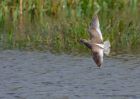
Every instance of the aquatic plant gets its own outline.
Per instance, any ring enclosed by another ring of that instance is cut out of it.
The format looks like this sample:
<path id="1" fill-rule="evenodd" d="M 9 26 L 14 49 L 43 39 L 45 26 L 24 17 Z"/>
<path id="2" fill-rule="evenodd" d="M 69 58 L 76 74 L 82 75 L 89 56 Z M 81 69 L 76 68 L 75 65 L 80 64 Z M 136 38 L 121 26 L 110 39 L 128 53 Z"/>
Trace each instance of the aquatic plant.
<path id="1" fill-rule="evenodd" d="M 90 22 L 94 13 L 98 13 L 100 19 L 101 27 L 102 32 L 105 39 L 109 39 L 111 41 L 112 49 L 116 51 L 121 48 L 122 49 L 130 50 L 134 49 L 139 48 L 140 40 L 139 28 L 140 24 L 139 19 L 140 16 L 139 11 L 139 6 L 140 2 L 137 0 L 116 0 L 118 1 L 110 0 L 15 0 L 11 1 L 7 0 L 1 0 L 0 3 L 0 44 L 1 48 L 7 49 L 11 48 L 11 49 L 15 48 L 22 49 L 35 49 L 46 50 L 57 51 L 62 52 L 60 51 L 73 52 L 85 52 L 88 50 L 81 46 L 78 42 L 80 38 L 87 38 L 88 36 L 87 29 Z"/>

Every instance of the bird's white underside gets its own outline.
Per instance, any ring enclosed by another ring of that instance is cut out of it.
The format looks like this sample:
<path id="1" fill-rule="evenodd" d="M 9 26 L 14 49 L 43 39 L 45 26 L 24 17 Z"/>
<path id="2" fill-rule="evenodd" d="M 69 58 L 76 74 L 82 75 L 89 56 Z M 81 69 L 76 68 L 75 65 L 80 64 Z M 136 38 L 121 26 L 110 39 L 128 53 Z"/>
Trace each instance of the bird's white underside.
<path id="1" fill-rule="evenodd" d="M 101 50 L 100 48 L 99 53 L 101 63 L 103 63 L 103 57 L 104 53 L 102 48 Z"/>

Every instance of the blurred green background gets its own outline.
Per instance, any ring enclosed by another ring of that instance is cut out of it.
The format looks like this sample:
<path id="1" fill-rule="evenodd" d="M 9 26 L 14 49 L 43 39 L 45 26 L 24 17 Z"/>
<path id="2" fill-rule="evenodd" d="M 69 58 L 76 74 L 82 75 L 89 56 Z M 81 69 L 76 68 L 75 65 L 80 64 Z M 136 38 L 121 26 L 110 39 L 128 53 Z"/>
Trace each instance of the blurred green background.
<path id="1" fill-rule="evenodd" d="M 140 0 L 1 0 L 0 3 L 0 49 L 10 49 L 33 50 L 41 50 L 45 51 L 48 50 L 53 52 L 82 53 L 82 52 L 86 53 L 88 49 L 78 43 L 80 38 L 88 38 L 87 29 L 92 18 L 95 13 L 98 13 L 101 28 L 104 38 L 104 40 L 109 39 L 111 42 L 112 52 L 121 52 L 125 51 L 129 52 L 136 51 L 140 48 Z"/>

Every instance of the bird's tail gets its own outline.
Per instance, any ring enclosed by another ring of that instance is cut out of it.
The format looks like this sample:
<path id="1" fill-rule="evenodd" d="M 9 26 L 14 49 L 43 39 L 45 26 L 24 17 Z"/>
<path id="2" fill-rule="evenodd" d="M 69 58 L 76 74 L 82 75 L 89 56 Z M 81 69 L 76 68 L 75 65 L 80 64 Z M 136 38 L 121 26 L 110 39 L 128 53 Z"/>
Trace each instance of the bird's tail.
<path id="1" fill-rule="evenodd" d="M 110 41 L 108 40 L 104 42 L 104 54 L 108 56 L 110 52 L 110 46 L 111 48 Z"/>

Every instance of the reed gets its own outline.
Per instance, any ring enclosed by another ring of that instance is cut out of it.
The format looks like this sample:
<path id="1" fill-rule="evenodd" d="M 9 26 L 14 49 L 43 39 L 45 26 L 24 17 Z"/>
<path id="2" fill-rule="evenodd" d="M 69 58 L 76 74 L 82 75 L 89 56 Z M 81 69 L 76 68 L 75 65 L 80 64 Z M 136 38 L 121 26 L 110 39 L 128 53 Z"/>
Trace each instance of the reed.
<path id="1" fill-rule="evenodd" d="M 68 52 L 85 52 L 88 50 L 78 43 L 79 38 L 88 38 L 87 29 L 92 17 L 94 13 L 98 13 L 100 19 L 101 27 L 102 32 L 105 39 L 109 39 L 111 41 L 112 49 L 116 51 L 121 48 L 122 49 L 131 50 L 139 48 L 140 40 L 140 33 L 139 35 L 140 27 L 139 29 L 140 24 L 139 17 L 140 17 L 139 10 L 139 6 L 140 2 L 137 0 L 116 0 L 118 1 L 110 0 L 54 0 L 16 0 L 10 1 L 6 0 L 2 0 L 0 3 L 0 44 L 1 48 L 12 49 L 18 48 L 19 49 L 31 49 L 50 50 L 54 52 L 59 52 L 63 51 Z"/>

